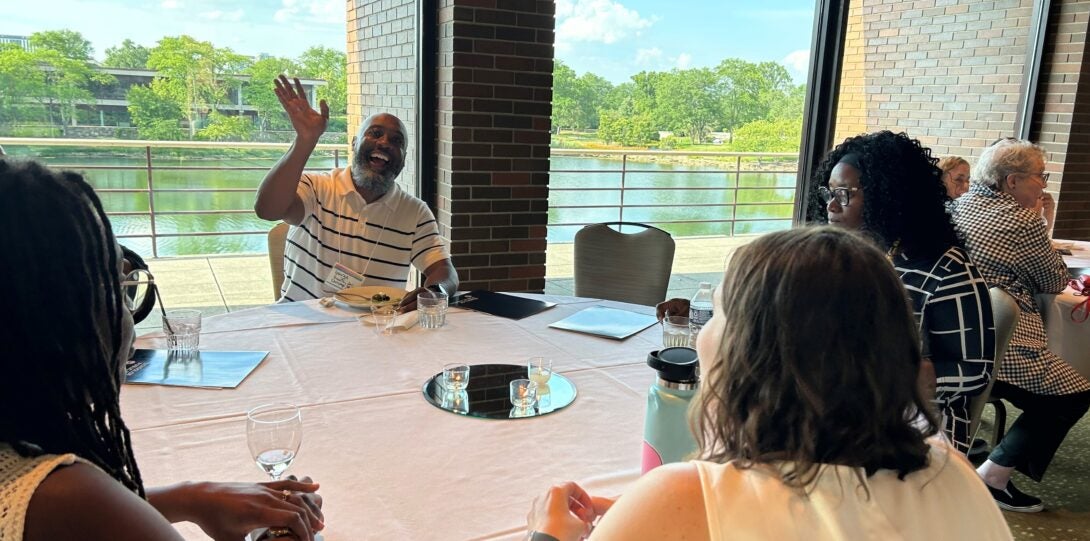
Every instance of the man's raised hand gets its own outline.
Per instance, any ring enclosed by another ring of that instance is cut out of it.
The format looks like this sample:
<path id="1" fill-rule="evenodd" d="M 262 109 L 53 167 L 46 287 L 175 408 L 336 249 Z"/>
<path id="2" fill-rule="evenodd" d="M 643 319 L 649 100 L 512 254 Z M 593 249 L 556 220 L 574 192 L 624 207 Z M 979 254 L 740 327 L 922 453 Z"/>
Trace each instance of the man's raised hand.
<path id="1" fill-rule="evenodd" d="M 298 136 L 311 139 L 316 141 L 326 129 L 329 117 L 329 109 L 325 100 L 319 100 L 320 113 L 311 107 L 303 87 L 298 78 L 293 78 L 294 86 L 285 75 L 281 74 L 274 82 L 276 86 L 274 92 L 288 116 Z"/>

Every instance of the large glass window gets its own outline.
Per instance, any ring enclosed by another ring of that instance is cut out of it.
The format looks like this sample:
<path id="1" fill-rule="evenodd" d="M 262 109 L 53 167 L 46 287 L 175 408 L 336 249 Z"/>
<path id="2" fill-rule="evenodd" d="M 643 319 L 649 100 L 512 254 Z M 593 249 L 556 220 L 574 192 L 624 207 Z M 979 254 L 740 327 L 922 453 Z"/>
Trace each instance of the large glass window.
<path id="1" fill-rule="evenodd" d="M 648 0 L 562 0 L 557 3 L 547 268 L 547 291 L 572 293 L 572 237 L 585 224 L 620 221 L 640 222 L 667 230 L 677 242 L 670 296 L 690 297 L 701 281 L 718 281 L 727 251 L 763 232 L 790 227 L 791 223 L 814 10 L 813 0 L 776 0 L 763 3 L 682 1 L 665 4 Z"/>

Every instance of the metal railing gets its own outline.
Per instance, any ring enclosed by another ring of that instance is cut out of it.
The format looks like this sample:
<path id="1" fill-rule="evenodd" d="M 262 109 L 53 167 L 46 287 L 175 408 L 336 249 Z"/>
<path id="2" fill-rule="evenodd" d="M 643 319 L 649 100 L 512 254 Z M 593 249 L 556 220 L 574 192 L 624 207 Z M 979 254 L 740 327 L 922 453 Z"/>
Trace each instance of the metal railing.
<path id="1" fill-rule="evenodd" d="M 155 208 L 155 194 L 174 193 L 254 193 L 256 188 L 156 188 L 155 183 L 155 171 L 180 171 L 267 171 L 270 166 L 186 166 L 158 165 L 153 162 L 153 149 L 260 150 L 287 150 L 291 144 L 281 143 L 258 143 L 187 141 L 144 141 L 105 139 L 53 139 L 0 137 L 0 145 L 10 149 L 19 146 L 52 147 L 111 148 L 143 148 L 145 162 L 141 165 L 100 165 L 81 163 L 64 163 L 48 164 L 53 167 L 83 170 L 145 171 L 147 184 L 138 188 L 95 188 L 98 194 L 121 193 L 146 194 L 148 198 L 148 211 L 108 211 L 107 216 L 147 216 L 150 224 L 150 233 L 118 234 L 116 238 L 150 238 L 152 257 L 159 257 L 158 240 L 162 238 L 267 234 L 267 230 L 214 231 L 194 232 L 161 232 L 157 230 L 156 221 L 158 216 L 177 215 L 200 215 L 253 214 L 253 209 L 159 210 Z M 346 145 L 318 144 L 316 151 L 331 151 L 335 167 L 339 167 L 342 155 L 348 157 Z"/>
<path id="2" fill-rule="evenodd" d="M 620 185 L 608 187 L 559 187 L 554 184 L 549 192 L 618 192 L 618 204 L 557 204 L 550 201 L 550 209 L 616 209 L 616 221 L 626 221 L 625 210 L 667 208 L 678 206 L 670 203 L 626 203 L 625 193 L 638 192 L 707 192 L 729 190 L 732 194 L 729 202 L 685 203 L 686 207 L 708 208 L 708 218 L 646 221 L 650 225 L 697 223 L 729 223 L 731 233 L 736 223 L 780 221 L 791 218 L 739 218 L 738 208 L 783 205 L 784 201 L 739 202 L 739 193 L 751 190 L 793 190 L 795 186 L 742 186 L 742 175 L 758 173 L 793 174 L 797 171 L 797 153 L 755 153 L 552 149 L 552 156 L 619 159 L 619 167 L 592 169 L 551 169 L 554 174 L 575 173 L 589 175 L 620 174 Z M 79 163 L 79 157 L 74 157 L 73 163 L 49 163 L 54 167 L 84 170 L 144 171 L 147 184 L 136 188 L 95 188 L 101 194 L 146 194 L 148 200 L 147 211 L 109 211 L 108 216 L 130 216 L 147 217 L 151 229 L 147 232 L 119 234 L 118 238 L 150 238 L 152 257 L 159 257 L 159 240 L 164 238 L 245 235 L 265 235 L 267 230 L 195 231 L 163 232 L 157 226 L 157 218 L 170 215 L 212 215 L 253 214 L 252 208 L 236 209 L 164 210 L 156 208 L 156 195 L 172 193 L 253 193 L 256 188 L 164 188 L 156 186 L 156 173 L 166 171 L 267 171 L 271 165 L 249 166 L 199 165 L 165 165 L 156 163 L 154 150 L 169 149 L 242 150 L 286 150 L 289 145 L 281 143 L 236 143 L 189 141 L 153 141 L 78 139 L 55 139 L 0 137 L 0 144 L 10 150 L 19 147 L 135 148 L 143 150 L 142 164 L 131 165 Z M 709 174 L 723 175 L 724 185 L 696 186 L 632 186 L 628 177 L 635 175 L 674 175 Z M 663 170 L 632 168 L 630 163 L 655 157 L 689 157 L 706 158 L 716 166 L 697 169 L 686 168 Z M 330 153 L 335 167 L 339 167 L 343 158 L 348 158 L 347 145 L 319 144 L 315 150 Z M 607 220 L 550 222 L 548 226 L 580 226 Z M 751 160 L 771 160 L 773 168 L 744 168 Z M 727 212 L 712 212 L 718 208 Z"/>
<path id="3" fill-rule="evenodd" d="M 620 174 L 619 186 L 613 187 L 564 187 L 550 186 L 550 194 L 557 192 L 618 192 L 618 204 L 565 205 L 550 203 L 550 210 L 577 209 L 615 209 L 617 222 L 625 222 L 625 210 L 638 209 L 675 208 L 677 204 L 625 204 L 625 192 L 671 192 L 676 191 L 714 192 L 730 191 L 732 202 L 704 203 L 685 203 L 686 207 L 729 209 L 729 213 L 717 213 L 715 217 L 700 219 L 664 220 L 643 221 L 649 225 L 660 225 L 694 223 L 729 223 L 733 233 L 735 223 L 783 221 L 791 217 L 738 218 L 738 208 L 783 205 L 787 203 L 782 201 L 739 202 L 739 193 L 750 190 L 789 189 L 794 190 L 794 186 L 743 186 L 741 181 L 744 174 L 797 174 L 797 153 L 716 152 L 710 151 L 652 151 L 560 149 L 552 149 L 551 155 L 555 157 L 566 156 L 620 158 L 619 168 L 601 169 L 564 169 L 553 167 L 551 173 L 573 173 L 593 175 L 608 174 Z M 691 187 L 675 186 L 630 186 L 627 181 L 630 174 L 673 175 L 710 174 L 723 175 L 724 185 Z M 712 169 L 676 169 L 662 170 L 629 168 L 630 157 L 712 157 L 719 167 Z M 776 164 L 791 163 L 789 168 L 743 169 L 743 161 L 767 159 L 772 159 Z M 596 222 L 549 222 L 548 226 L 584 226 Z"/>

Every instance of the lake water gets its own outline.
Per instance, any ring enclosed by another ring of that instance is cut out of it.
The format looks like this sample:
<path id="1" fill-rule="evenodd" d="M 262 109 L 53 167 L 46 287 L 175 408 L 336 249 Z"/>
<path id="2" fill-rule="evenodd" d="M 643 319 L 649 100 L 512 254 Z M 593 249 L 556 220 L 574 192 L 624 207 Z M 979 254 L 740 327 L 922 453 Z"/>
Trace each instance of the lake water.
<path id="1" fill-rule="evenodd" d="M 211 254 L 255 254 L 267 252 L 265 233 L 274 224 L 257 218 L 252 211 L 254 192 L 269 167 L 281 156 L 281 151 L 216 151 L 186 150 L 183 157 L 165 149 L 153 149 L 153 182 L 155 189 L 245 189 L 239 192 L 167 192 L 155 194 L 157 253 L 160 257 Z M 681 173 L 683 169 L 710 170 L 716 167 L 630 161 L 626 165 L 623 220 L 655 223 L 675 236 L 728 235 L 782 229 L 790 226 L 795 180 L 795 173 L 755 172 L 727 172 Z M 617 208 L 621 201 L 621 160 L 557 155 L 552 160 L 549 224 L 617 221 L 622 218 Z M 16 156 L 34 156 L 49 164 L 83 170 L 95 189 L 147 189 L 144 149 L 121 149 L 106 157 L 99 148 L 91 156 L 64 148 L 18 148 Z M 146 193 L 100 193 L 107 212 L 147 213 L 150 201 Z M 118 235 L 150 235 L 153 229 L 149 216 L 114 215 L 110 219 Z M 570 242 L 581 225 L 549 225 L 548 242 Z M 122 238 L 124 244 L 148 257 L 152 254 L 151 238 Z M 326 171 L 335 165 L 332 155 L 312 157 L 307 168 Z M 85 169 L 90 166 L 128 167 L 132 169 Z M 162 236 L 182 233 L 203 233 L 192 237 Z M 607 206 L 611 208 L 564 208 L 572 206 Z M 710 220 L 714 221 L 664 224 L 662 222 Z M 573 188 L 596 188 L 596 191 L 567 191 Z M 645 188 L 688 188 L 684 190 L 649 190 Z M 210 209 L 233 212 L 211 214 Z M 791 163 L 777 168 L 792 168 Z"/>

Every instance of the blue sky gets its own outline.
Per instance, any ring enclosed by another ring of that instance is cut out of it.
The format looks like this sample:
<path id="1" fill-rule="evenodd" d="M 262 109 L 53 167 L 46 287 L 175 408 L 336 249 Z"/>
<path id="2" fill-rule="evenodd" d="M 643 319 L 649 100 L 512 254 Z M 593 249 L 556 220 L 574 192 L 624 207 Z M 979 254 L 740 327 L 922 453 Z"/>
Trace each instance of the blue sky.
<path id="1" fill-rule="evenodd" d="M 756 61 L 772 60 L 786 64 L 799 83 L 804 79 L 813 22 L 814 0 L 557 0 L 557 57 L 581 74 L 589 70 L 619 84 L 638 71 L 710 66 L 729 56 Z M 97 57 L 127 38 L 150 47 L 163 36 L 185 34 L 249 55 L 264 53 L 292 58 L 314 44 L 343 50 L 345 43 L 345 0 L 52 0 L 46 9 L 28 8 L 25 2 L 0 1 L 0 34 L 26 35 L 36 31 L 65 28 L 79 31 L 93 43 Z"/>

